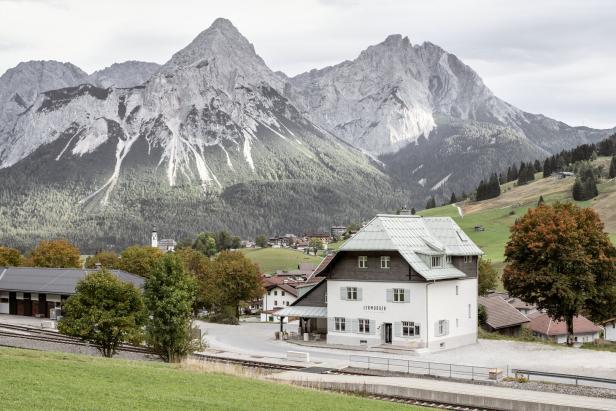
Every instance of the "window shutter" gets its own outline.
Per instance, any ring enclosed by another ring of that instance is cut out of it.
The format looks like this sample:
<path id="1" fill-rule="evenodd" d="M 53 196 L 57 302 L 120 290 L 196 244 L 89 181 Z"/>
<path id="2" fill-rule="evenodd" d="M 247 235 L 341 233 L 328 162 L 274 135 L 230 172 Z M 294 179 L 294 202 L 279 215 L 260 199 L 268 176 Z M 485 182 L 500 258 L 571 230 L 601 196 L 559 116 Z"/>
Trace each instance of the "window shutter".
<path id="1" fill-rule="evenodd" d="M 404 302 L 406 303 L 410 303 L 410 289 L 404 289 Z"/>
<path id="2" fill-rule="evenodd" d="M 386 292 L 386 301 L 389 302 L 393 302 L 393 289 L 387 289 Z"/>
<path id="3" fill-rule="evenodd" d="M 347 300 L 347 288 L 345 287 L 341 287 L 340 290 L 340 299 L 343 300 Z"/>
<path id="4" fill-rule="evenodd" d="M 357 288 L 357 299 L 358 301 L 362 301 L 362 288 Z"/>
<path id="5" fill-rule="evenodd" d="M 415 328 L 414 332 L 415 330 L 415 336 L 420 336 L 420 327 L 419 325 L 415 325 L 414 329 Z"/>
<path id="6" fill-rule="evenodd" d="M 335 319 L 334 317 L 330 317 L 326 320 L 328 320 L 328 331 L 335 331 Z"/>
<path id="7" fill-rule="evenodd" d="M 369 333 L 370 335 L 374 335 L 376 331 L 376 327 L 375 320 L 369 320 Z"/>
<path id="8" fill-rule="evenodd" d="M 394 336 L 397 337 L 402 337 L 401 322 L 395 322 L 394 325 Z"/>
<path id="9" fill-rule="evenodd" d="M 439 331 L 439 323 L 438 321 L 434 323 L 434 334 L 436 337 L 440 336 Z"/>
<path id="10" fill-rule="evenodd" d="M 449 333 L 449 322 L 450 321 L 446 320 L 444 326 L 444 335 L 448 335 Z"/>

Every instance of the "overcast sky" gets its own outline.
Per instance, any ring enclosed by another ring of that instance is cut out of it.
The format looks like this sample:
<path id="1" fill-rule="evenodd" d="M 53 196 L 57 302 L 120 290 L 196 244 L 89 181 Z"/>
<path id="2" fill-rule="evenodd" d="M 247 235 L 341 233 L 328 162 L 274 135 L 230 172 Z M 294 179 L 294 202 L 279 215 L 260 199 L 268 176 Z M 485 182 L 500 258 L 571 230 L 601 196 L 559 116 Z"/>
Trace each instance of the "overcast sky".
<path id="1" fill-rule="evenodd" d="M 366 46 L 383 41 L 388 34 L 398 33 L 409 37 L 412 43 L 432 42 L 455 54 L 476 70 L 496 95 L 524 110 L 544 114 L 570 124 L 604 128 L 616 126 L 616 1 L 606 0 L 505 0 L 372 0 L 216 0 L 0 0 L 0 73 L 22 61 L 49 59 L 72 62 L 89 73 L 114 63 L 131 59 L 164 63 L 173 53 L 186 45 L 217 17 L 227 17 L 253 43 L 257 51 L 271 68 L 291 75 L 355 58 Z"/>

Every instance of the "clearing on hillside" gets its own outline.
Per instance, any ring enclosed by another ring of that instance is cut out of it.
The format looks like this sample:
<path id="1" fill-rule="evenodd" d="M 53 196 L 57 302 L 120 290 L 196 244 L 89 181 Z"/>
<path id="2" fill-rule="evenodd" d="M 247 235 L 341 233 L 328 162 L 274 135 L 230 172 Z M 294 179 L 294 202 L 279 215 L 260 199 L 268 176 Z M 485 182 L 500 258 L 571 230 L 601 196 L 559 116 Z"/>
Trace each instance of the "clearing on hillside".
<path id="1" fill-rule="evenodd" d="M 300 251 L 284 248 L 248 248 L 240 250 L 254 262 L 258 264 L 260 269 L 263 274 L 270 274 L 276 272 L 276 270 L 282 270 L 287 271 L 297 269 L 298 264 L 303 263 L 310 263 L 317 265 L 321 262 L 322 258 L 321 256 L 308 255 Z"/>

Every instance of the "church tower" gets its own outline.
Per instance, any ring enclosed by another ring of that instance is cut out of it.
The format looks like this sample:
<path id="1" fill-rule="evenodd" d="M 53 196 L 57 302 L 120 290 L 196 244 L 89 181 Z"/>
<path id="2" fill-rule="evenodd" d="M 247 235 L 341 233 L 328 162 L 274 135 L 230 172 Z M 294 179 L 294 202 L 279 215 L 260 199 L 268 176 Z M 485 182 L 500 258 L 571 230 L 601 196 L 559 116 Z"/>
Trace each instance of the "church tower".
<path id="1" fill-rule="evenodd" d="M 158 237 L 156 229 L 156 227 L 153 227 L 152 233 L 151 236 L 151 246 L 154 248 L 158 248 Z"/>

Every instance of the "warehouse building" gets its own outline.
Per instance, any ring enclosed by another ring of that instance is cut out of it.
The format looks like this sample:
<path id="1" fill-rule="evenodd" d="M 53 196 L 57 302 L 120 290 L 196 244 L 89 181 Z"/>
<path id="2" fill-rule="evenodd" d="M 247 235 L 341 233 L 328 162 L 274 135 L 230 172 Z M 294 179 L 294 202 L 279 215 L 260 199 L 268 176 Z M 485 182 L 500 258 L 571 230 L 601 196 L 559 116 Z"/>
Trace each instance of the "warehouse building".
<path id="1" fill-rule="evenodd" d="M 308 328 L 313 333 L 326 333 L 327 344 L 378 346 L 394 345 L 416 350 L 436 350 L 456 347 L 477 342 L 477 278 L 479 258 L 483 253 L 450 217 L 426 218 L 414 215 L 378 215 L 345 243 L 335 255 L 330 256 L 316 270 L 314 276 L 326 279 L 299 298 L 289 307 L 278 312 L 278 316 L 294 316 L 300 318 L 300 333 Z"/>
<path id="2" fill-rule="evenodd" d="M 77 283 L 91 271 L 81 269 L 61 268 L 0 267 L 0 314 L 6 314 L 30 316 L 48 318 L 55 316 L 56 309 L 61 308 L 64 301 L 74 294 Z M 138 288 L 143 288 L 144 279 L 136 275 L 119 270 L 110 270 L 121 280 L 132 284 Z"/>

